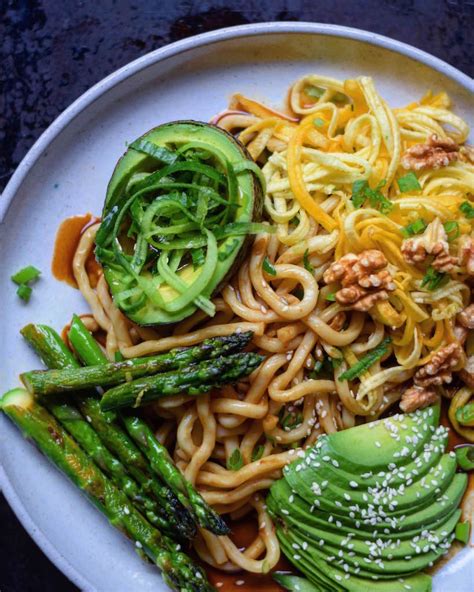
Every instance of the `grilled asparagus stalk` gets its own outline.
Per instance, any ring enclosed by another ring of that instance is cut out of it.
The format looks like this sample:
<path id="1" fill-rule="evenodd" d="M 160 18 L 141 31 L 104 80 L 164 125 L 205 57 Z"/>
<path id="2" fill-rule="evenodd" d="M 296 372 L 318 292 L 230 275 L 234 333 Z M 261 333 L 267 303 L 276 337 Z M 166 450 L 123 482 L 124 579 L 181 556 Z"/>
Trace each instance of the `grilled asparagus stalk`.
<path id="1" fill-rule="evenodd" d="M 125 492 L 150 522 L 175 538 L 186 541 L 192 539 L 196 533 L 196 528 L 193 518 L 178 500 L 171 490 L 155 479 L 145 458 L 118 424 L 116 414 L 101 412 L 98 399 L 92 394 L 78 399 L 77 404 L 83 416 L 73 404 L 60 402 L 53 398 L 47 401 L 47 407 L 105 473 L 112 479 L 119 489 Z M 47 366 L 61 368 L 76 367 L 78 363 L 57 333 L 48 326 L 30 324 L 23 328 L 21 333 Z M 99 352 L 103 355 L 98 345 L 93 341 Z"/>
<path id="2" fill-rule="evenodd" d="M 147 458 L 150 463 L 152 469 L 171 489 L 185 508 L 189 510 L 195 518 L 199 525 L 218 535 L 224 535 L 229 533 L 229 529 L 223 520 L 204 500 L 191 483 L 187 482 L 179 470 L 174 464 L 165 446 L 160 444 L 147 424 L 139 418 L 129 415 L 123 415 L 122 419 L 129 433 Z M 87 364 L 106 364 L 106 359 L 101 350 L 97 348 L 97 344 L 80 319 L 75 319 L 74 323 L 75 329 L 73 333 L 69 335 L 71 342 L 81 361 Z M 99 412 L 106 415 L 111 412 Z"/>
<path id="3" fill-rule="evenodd" d="M 248 375 L 259 366 L 263 359 L 260 355 L 253 353 L 239 353 L 200 362 L 181 369 L 177 372 L 173 371 L 154 375 L 121 384 L 107 391 L 101 399 L 101 409 L 106 410 L 116 409 L 124 407 L 138 407 L 162 397 L 181 393 L 198 394 L 209 391 L 215 386 L 228 382 L 234 382 L 243 377 Z"/>
<path id="4" fill-rule="evenodd" d="M 44 407 L 38 404 L 27 390 L 17 388 L 6 393 L 0 401 L 0 408 L 21 429 L 23 433 L 34 441 L 42 452 L 85 493 L 98 509 L 105 514 L 111 524 L 119 529 L 134 542 L 137 547 L 142 548 L 149 558 L 161 569 L 166 583 L 175 590 L 190 592 L 208 592 L 212 589 L 208 582 L 204 571 L 167 539 L 142 516 L 124 493 L 117 489 L 89 457 Z"/>
<path id="5" fill-rule="evenodd" d="M 120 384 L 161 372 L 166 372 L 188 366 L 204 360 L 211 360 L 243 349 L 250 341 L 252 337 L 252 332 L 243 332 L 221 337 L 208 339 L 196 346 L 180 349 L 175 349 L 163 354 L 149 357 L 135 358 L 120 362 L 78 368 L 76 367 L 45 371 L 39 370 L 30 371 L 22 374 L 21 379 L 29 391 L 37 395 L 45 395 Z M 80 344 L 81 334 L 76 331 L 80 318 L 75 316 L 70 332 Z"/>

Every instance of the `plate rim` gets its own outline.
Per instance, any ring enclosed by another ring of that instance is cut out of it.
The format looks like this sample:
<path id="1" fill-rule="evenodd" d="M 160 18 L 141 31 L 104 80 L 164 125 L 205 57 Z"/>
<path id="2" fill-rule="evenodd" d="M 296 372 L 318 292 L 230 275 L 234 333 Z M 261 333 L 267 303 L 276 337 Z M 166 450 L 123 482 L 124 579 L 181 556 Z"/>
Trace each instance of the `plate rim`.
<path id="1" fill-rule="evenodd" d="M 11 177 L 0 197 L 0 225 L 1 225 L 18 190 L 30 171 L 50 144 L 79 114 L 110 90 L 137 73 L 161 61 L 184 52 L 231 39 L 277 34 L 294 33 L 314 35 L 323 35 L 359 41 L 397 53 L 421 63 L 451 79 L 467 90 L 474 93 L 474 80 L 456 68 L 441 59 L 413 46 L 386 36 L 361 29 L 334 24 L 329 24 L 293 21 L 253 23 L 223 28 L 192 36 L 166 45 L 150 52 L 132 61 L 113 72 L 95 84 L 81 95 L 54 120 L 39 137 L 25 155 Z M 97 592 L 96 588 L 80 573 L 76 570 L 39 528 L 24 506 L 8 477 L 2 463 L 0 461 L 0 489 L 12 510 L 28 534 L 47 557 L 72 583 L 85 592 Z"/>

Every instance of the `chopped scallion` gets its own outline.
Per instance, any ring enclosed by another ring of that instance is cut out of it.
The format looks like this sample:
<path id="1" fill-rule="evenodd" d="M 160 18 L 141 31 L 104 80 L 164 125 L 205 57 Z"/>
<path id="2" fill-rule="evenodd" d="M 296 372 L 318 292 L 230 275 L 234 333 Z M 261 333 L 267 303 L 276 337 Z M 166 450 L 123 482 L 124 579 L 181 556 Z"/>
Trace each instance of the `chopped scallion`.
<path id="1" fill-rule="evenodd" d="M 26 284 L 22 284 L 18 287 L 17 291 L 17 295 L 24 301 L 29 302 L 32 292 L 32 288 L 26 285 Z"/>
<path id="2" fill-rule="evenodd" d="M 303 261 L 305 269 L 312 274 L 314 271 L 314 269 L 309 260 L 309 253 L 308 249 L 306 249 L 304 254 Z"/>
<path id="3" fill-rule="evenodd" d="M 313 120 L 313 124 L 317 127 L 323 127 L 325 124 L 326 123 L 322 118 L 318 117 Z"/>
<path id="4" fill-rule="evenodd" d="M 448 237 L 449 242 L 454 240 L 460 236 L 460 231 L 459 224 L 457 221 L 451 220 L 444 223 L 443 226 L 448 236 Z"/>
<path id="5" fill-rule="evenodd" d="M 466 471 L 470 471 L 474 470 L 474 444 L 468 444 L 464 445 L 458 446 L 455 449 L 456 459 L 458 464 L 462 469 Z"/>
<path id="6" fill-rule="evenodd" d="M 374 190 L 368 184 L 367 180 L 358 180 L 353 183 L 351 200 L 355 208 L 361 208 L 368 200 L 371 207 L 378 209 L 384 214 L 389 213 L 393 208 L 393 203 L 385 196 L 380 192 L 380 188 L 385 185 L 385 181 L 380 182 Z"/>
<path id="7" fill-rule="evenodd" d="M 429 267 L 421 283 L 421 287 L 426 287 L 429 291 L 433 291 L 437 289 L 442 286 L 449 281 L 449 277 L 447 274 L 437 271 L 433 268 Z"/>
<path id="8" fill-rule="evenodd" d="M 372 365 L 383 357 L 388 353 L 391 340 L 389 337 L 381 342 L 376 348 L 369 352 L 354 365 L 339 376 L 339 380 L 352 380 L 367 371 Z"/>
<path id="9" fill-rule="evenodd" d="M 464 214 L 466 218 L 470 219 L 474 218 L 474 207 L 469 201 L 465 201 L 459 206 L 459 210 Z"/>
<path id="10" fill-rule="evenodd" d="M 253 451 L 251 459 L 253 463 L 259 460 L 262 458 L 264 451 L 264 446 L 262 445 L 260 445 Z"/>
<path id="11" fill-rule="evenodd" d="M 30 265 L 23 268 L 13 275 L 11 276 L 11 280 L 15 283 L 19 285 L 23 284 L 27 284 L 32 281 L 38 279 L 42 272 L 35 267 Z"/>
<path id="12" fill-rule="evenodd" d="M 227 461 L 227 469 L 229 470 L 236 471 L 243 467 L 243 458 L 239 448 L 235 448 L 228 460 Z"/>
<path id="13" fill-rule="evenodd" d="M 417 177 L 412 170 L 405 175 L 401 177 L 397 180 L 397 183 L 401 192 L 418 191 L 422 189 Z"/>
<path id="14" fill-rule="evenodd" d="M 269 260 L 266 256 L 263 262 L 263 270 L 268 274 L 274 276 L 278 275 L 277 274 L 276 270 Z"/>
<path id="15" fill-rule="evenodd" d="M 402 236 L 408 237 L 423 233 L 427 226 L 426 222 L 422 219 L 417 219 L 417 220 L 409 224 L 401 229 Z"/>
<path id="16" fill-rule="evenodd" d="M 470 523 L 467 521 L 463 522 L 458 522 L 455 529 L 455 538 L 459 541 L 464 544 L 468 544 L 470 537 Z"/>

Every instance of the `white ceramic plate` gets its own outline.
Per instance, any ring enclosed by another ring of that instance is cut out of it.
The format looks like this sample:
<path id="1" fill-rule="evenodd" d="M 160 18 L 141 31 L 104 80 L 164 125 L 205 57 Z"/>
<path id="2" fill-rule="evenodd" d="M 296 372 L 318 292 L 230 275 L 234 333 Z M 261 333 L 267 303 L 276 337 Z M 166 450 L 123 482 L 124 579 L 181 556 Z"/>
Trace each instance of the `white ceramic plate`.
<path id="1" fill-rule="evenodd" d="M 28 322 L 43 322 L 60 329 L 75 312 L 85 312 L 88 308 L 78 292 L 53 280 L 49 272 L 56 229 L 65 217 L 84 212 L 100 213 L 108 179 L 127 142 L 160 123 L 175 119 L 208 119 L 226 107 L 229 96 L 236 91 L 279 105 L 290 83 L 305 73 L 316 72 L 342 79 L 363 74 L 372 75 L 380 92 L 393 105 L 402 105 L 423 95 L 427 89 L 447 90 L 454 100 L 456 112 L 468 119 L 473 106 L 473 83 L 468 77 L 443 62 L 416 49 L 378 35 L 338 26 L 303 23 L 269 23 L 231 28 L 194 37 L 157 50 L 115 72 L 82 96 L 51 125 L 25 157 L 0 199 L 0 301 L 2 305 L 0 379 L 2 390 L 15 386 L 19 372 L 38 365 L 38 361 L 21 340 L 18 330 Z M 0 419 L 0 484 L 16 515 L 48 557 L 82 590 L 104 592 L 155 591 L 165 589 L 157 570 L 138 559 L 128 541 L 108 525 L 103 517 L 20 434 L 2 415 Z M 434 589 L 438 592 L 467 592 L 473 589 L 473 553 L 466 549 L 436 575 Z M 20 302 L 9 279 L 11 274 L 29 263 L 44 271 L 27 307 Z"/>

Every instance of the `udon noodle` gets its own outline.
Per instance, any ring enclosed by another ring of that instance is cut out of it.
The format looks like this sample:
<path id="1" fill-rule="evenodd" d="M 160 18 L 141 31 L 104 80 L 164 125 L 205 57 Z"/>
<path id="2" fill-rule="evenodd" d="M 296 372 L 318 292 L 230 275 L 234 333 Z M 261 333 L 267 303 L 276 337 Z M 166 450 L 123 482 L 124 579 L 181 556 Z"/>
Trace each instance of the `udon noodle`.
<path id="1" fill-rule="evenodd" d="M 97 224 L 84 231 L 74 259 L 74 275 L 93 315 L 84 319 L 91 330 L 105 332 L 105 351 L 111 360 L 117 351 L 127 358 L 194 344 L 206 338 L 247 330 L 254 331 L 252 347 L 267 356 L 259 369 L 242 382 L 199 397 L 183 396 L 168 397 L 152 405 L 158 440 L 167 445 L 184 476 L 198 487 L 207 501 L 220 512 L 236 519 L 252 513 L 258 517 L 258 535 L 246 549 L 238 549 L 229 537 L 217 537 L 201 529 L 194 547 L 206 563 L 227 571 L 267 572 L 279 561 L 279 546 L 264 501 L 264 493 L 281 474 L 282 468 L 323 433 L 330 433 L 376 418 L 397 402 L 416 370 L 428 360 L 432 352 L 455 341 L 455 316 L 472 301 L 465 262 L 454 267 L 449 282 L 432 291 L 422 289 L 422 273 L 403 258 L 401 228 L 422 216 L 427 220 L 456 221 L 461 232 L 450 243 L 451 252 L 457 251 L 472 232 L 470 221 L 459 215 L 459 207 L 474 186 L 474 167 L 468 158 L 458 159 L 441 168 L 422 170 L 419 180 L 421 191 L 402 193 L 394 179 L 401 174 L 401 158 L 408 149 L 434 135 L 463 144 L 469 134 L 467 124 L 452 112 L 447 94 L 427 94 L 421 101 L 393 110 L 377 93 L 370 77 L 341 81 L 311 74 L 295 82 L 289 94 L 290 114 L 279 113 L 241 95 L 235 95 L 228 110 L 216 117 L 215 123 L 237 135 L 263 169 L 267 184 L 265 203 L 266 218 L 277 232 L 257 235 L 246 261 L 214 301 L 217 313 L 212 320 L 201 311 L 172 327 L 143 328 L 130 323 L 114 305 L 103 276 L 93 288 L 85 265 L 93 250 Z M 330 265 L 348 253 L 358 253 L 373 248 L 385 254 L 394 285 L 386 300 L 377 302 L 368 312 L 335 302 L 333 287 L 322 280 Z M 390 365 L 380 359 L 353 384 L 337 378 L 367 352 L 382 343 L 387 334 L 392 338 Z M 376 207 L 355 208 L 351 199 L 353 183 L 364 179 L 395 205 L 389 214 Z M 334 362 L 323 378 L 314 373 L 315 364 L 326 358 Z M 237 448 L 239 466 L 227 467 Z M 465 347 L 468 354 L 473 350 L 472 336 Z M 270 263 L 273 273 L 265 272 L 264 259 Z"/>

